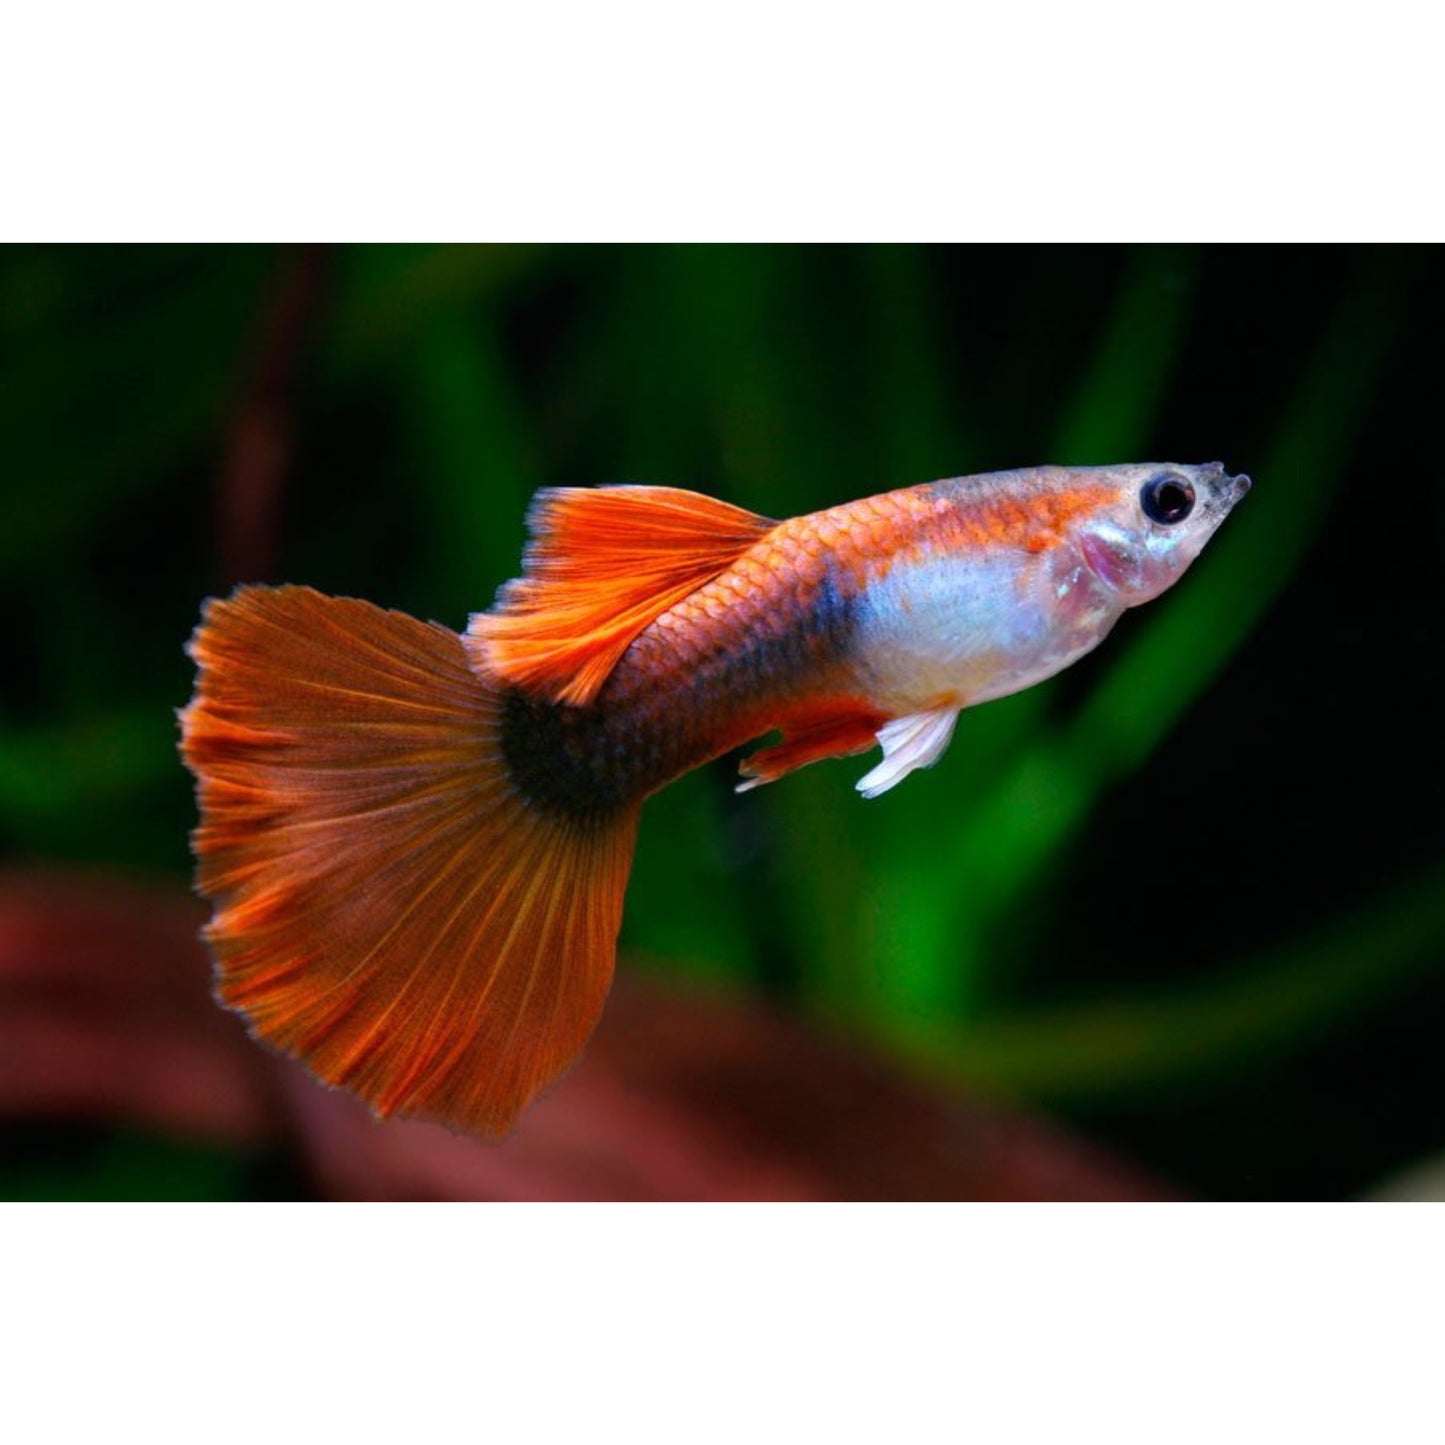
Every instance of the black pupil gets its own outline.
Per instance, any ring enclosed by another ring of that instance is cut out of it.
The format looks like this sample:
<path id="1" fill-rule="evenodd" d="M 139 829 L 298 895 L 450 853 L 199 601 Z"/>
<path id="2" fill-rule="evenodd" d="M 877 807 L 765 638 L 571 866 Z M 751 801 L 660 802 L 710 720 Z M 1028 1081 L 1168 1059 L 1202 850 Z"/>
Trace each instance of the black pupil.
<path id="1" fill-rule="evenodd" d="M 1194 503 L 1194 491 L 1188 482 L 1178 478 L 1158 478 L 1145 485 L 1142 499 L 1144 510 L 1156 522 L 1171 524 L 1181 521 L 1189 515 Z"/>

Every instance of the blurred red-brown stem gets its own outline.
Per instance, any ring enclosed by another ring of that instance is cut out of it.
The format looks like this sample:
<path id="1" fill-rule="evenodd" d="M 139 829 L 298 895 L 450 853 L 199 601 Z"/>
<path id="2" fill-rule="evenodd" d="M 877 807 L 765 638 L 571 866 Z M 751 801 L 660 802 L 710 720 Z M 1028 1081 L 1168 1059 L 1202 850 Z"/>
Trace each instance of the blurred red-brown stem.
<path id="1" fill-rule="evenodd" d="M 250 1042 L 240 1022 L 210 1000 L 210 963 L 196 934 L 205 910 L 179 889 L 144 887 L 102 874 L 19 871 L 0 875 L 0 1122 L 91 1122 L 225 1141 L 238 1150 L 281 1156 L 317 1197 L 377 1199 L 1136 1199 L 1168 1197 L 1160 1184 L 1042 1119 L 921 1087 L 877 1060 L 820 1038 L 797 1023 L 744 1001 L 695 998 L 622 969 L 601 1023 L 580 1064 L 498 1146 L 409 1120 L 377 1124 L 354 1099 L 319 1087 L 296 1065 Z"/>
<path id="2" fill-rule="evenodd" d="M 238 582 L 269 579 L 275 561 L 284 487 L 294 443 L 294 398 L 301 364 L 323 302 L 331 266 L 331 250 L 323 245 L 286 248 L 270 278 L 258 327 L 247 347 L 242 381 L 226 437 L 218 493 L 217 534 L 221 590 Z"/>

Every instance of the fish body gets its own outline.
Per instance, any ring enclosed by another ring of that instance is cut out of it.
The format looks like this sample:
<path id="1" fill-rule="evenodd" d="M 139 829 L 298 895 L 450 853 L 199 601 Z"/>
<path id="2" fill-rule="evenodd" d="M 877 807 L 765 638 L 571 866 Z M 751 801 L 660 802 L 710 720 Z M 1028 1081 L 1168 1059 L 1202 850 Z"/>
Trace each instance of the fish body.
<path id="1" fill-rule="evenodd" d="M 744 788 L 783 775 L 793 760 L 812 761 L 810 737 L 856 735 L 857 747 L 816 753 L 818 757 L 871 748 L 885 723 L 928 714 L 948 714 L 1025 688 L 1051 676 L 1097 645 L 1126 609 L 1159 594 L 1188 564 L 1244 487 L 1217 464 L 1207 467 L 1042 468 L 955 479 L 902 489 L 767 526 L 727 568 L 665 610 L 636 635 L 593 695 L 565 703 L 574 757 L 551 760 L 567 771 L 588 767 L 599 796 L 640 799 L 686 772 L 775 728 L 805 742 L 767 751 L 744 764 Z M 1202 502 L 1198 522 L 1175 524 L 1158 556 L 1151 556 L 1138 494 L 1149 477 L 1186 473 Z M 472 623 L 478 669 L 497 668 L 489 643 L 507 624 L 505 590 L 500 614 L 482 614 Z M 607 497 L 609 493 L 545 493 L 533 525 L 546 528 L 553 496 L 565 507 Z M 543 702 L 520 710 L 526 730 L 538 730 L 548 689 L 530 680 L 526 696 Z M 661 489 L 613 489 L 645 513 Z M 1108 564 L 1109 548 L 1142 560 L 1128 576 Z"/>
<path id="2" fill-rule="evenodd" d="M 301 1058 L 321 1080 L 354 1090 L 380 1113 L 414 1113 L 496 1136 L 580 1051 L 605 998 L 641 802 L 680 775 L 771 730 L 783 738 L 743 761 L 741 790 L 823 758 L 884 750 L 857 788 L 871 798 L 942 756 L 961 710 L 1041 682 L 1098 645 L 1126 608 L 1149 601 L 1178 579 L 1250 483 L 1214 464 L 1005 471 L 905 488 L 778 523 L 678 489 L 634 487 L 544 490 L 534 502 L 523 572 L 460 637 L 444 628 L 302 588 L 248 588 L 209 606 L 191 647 L 201 669 L 196 696 L 182 717 L 184 753 L 200 784 L 199 886 L 217 905 L 208 933 L 218 960 L 218 993 L 265 1040 Z"/>

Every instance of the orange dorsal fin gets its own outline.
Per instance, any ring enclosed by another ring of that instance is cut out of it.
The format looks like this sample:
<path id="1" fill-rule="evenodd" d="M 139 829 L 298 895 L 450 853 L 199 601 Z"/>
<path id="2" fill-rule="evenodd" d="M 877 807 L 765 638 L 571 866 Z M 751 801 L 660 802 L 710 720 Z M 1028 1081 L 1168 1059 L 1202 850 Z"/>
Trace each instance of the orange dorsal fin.
<path id="1" fill-rule="evenodd" d="M 687 490 L 642 485 L 591 489 L 547 489 L 538 493 L 527 516 L 531 539 L 524 556 L 524 576 L 504 586 L 492 611 L 473 615 L 465 642 L 474 667 L 483 675 L 498 676 L 540 696 L 579 706 L 593 700 L 629 644 L 659 616 L 726 570 L 776 523 L 736 507 Z"/>
<path id="2" fill-rule="evenodd" d="M 737 791 L 741 792 L 775 781 L 793 770 L 826 758 L 854 756 L 876 746 L 878 729 L 887 721 L 887 715 L 870 708 L 860 701 L 841 701 L 793 715 L 781 724 L 783 742 L 754 753 L 741 763 L 739 773 L 744 780 L 737 785 Z"/>

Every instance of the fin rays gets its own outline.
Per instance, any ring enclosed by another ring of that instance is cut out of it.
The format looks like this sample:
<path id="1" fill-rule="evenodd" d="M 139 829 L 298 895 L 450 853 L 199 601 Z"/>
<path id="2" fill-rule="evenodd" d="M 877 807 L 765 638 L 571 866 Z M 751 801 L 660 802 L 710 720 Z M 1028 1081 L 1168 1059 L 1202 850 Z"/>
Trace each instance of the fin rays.
<path id="1" fill-rule="evenodd" d="M 743 780 L 736 785 L 735 791 L 744 792 L 774 781 L 799 768 L 822 759 L 858 755 L 874 746 L 876 733 L 887 717 L 861 702 L 844 702 L 818 708 L 794 716 L 782 722 L 783 741 L 753 753 L 741 763 L 739 771 Z"/>
<path id="2" fill-rule="evenodd" d="M 524 557 L 525 576 L 504 586 L 493 611 L 473 615 L 465 642 L 479 676 L 499 676 L 532 693 L 577 706 L 592 701 L 633 639 L 666 611 L 723 572 L 776 524 L 741 509 L 694 492 L 664 487 L 546 488 L 537 494 L 527 519 L 533 537 Z"/>
<path id="3" fill-rule="evenodd" d="M 957 704 L 942 707 L 893 719 L 878 730 L 877 739 L 884 751 L 884 759 L 854 785 L 859 793 L 871 799 L 892 788 L 915 769 L 932 766 L 943 755 L 951 739 L 959 711 Z"/>
<path id="4" fill-rule="evenodd" d="M 491 1135 L 505 1133 L 527 1102 L 568 1066 L 592 1029 L 608 988 L 638 810 L 584 823 L 539 814 L 509 786 L 496 741 L 497 695 L 470 667 L 460 638 L 446 630 L 351 600 L 326 598 L 305 588 L 247 589 L 210 606 L 192 647 L 202 671 L 195 700 L 182 716 L 185 755 L 199 782 L 198 883 L 216 906 L 207 934 L 217 957 L 217 996 L 245 1015 L 258 1036 L 301 1059 L 320 1079 L 356 1092 L 378 1111 L 429 1117 Z"/>

